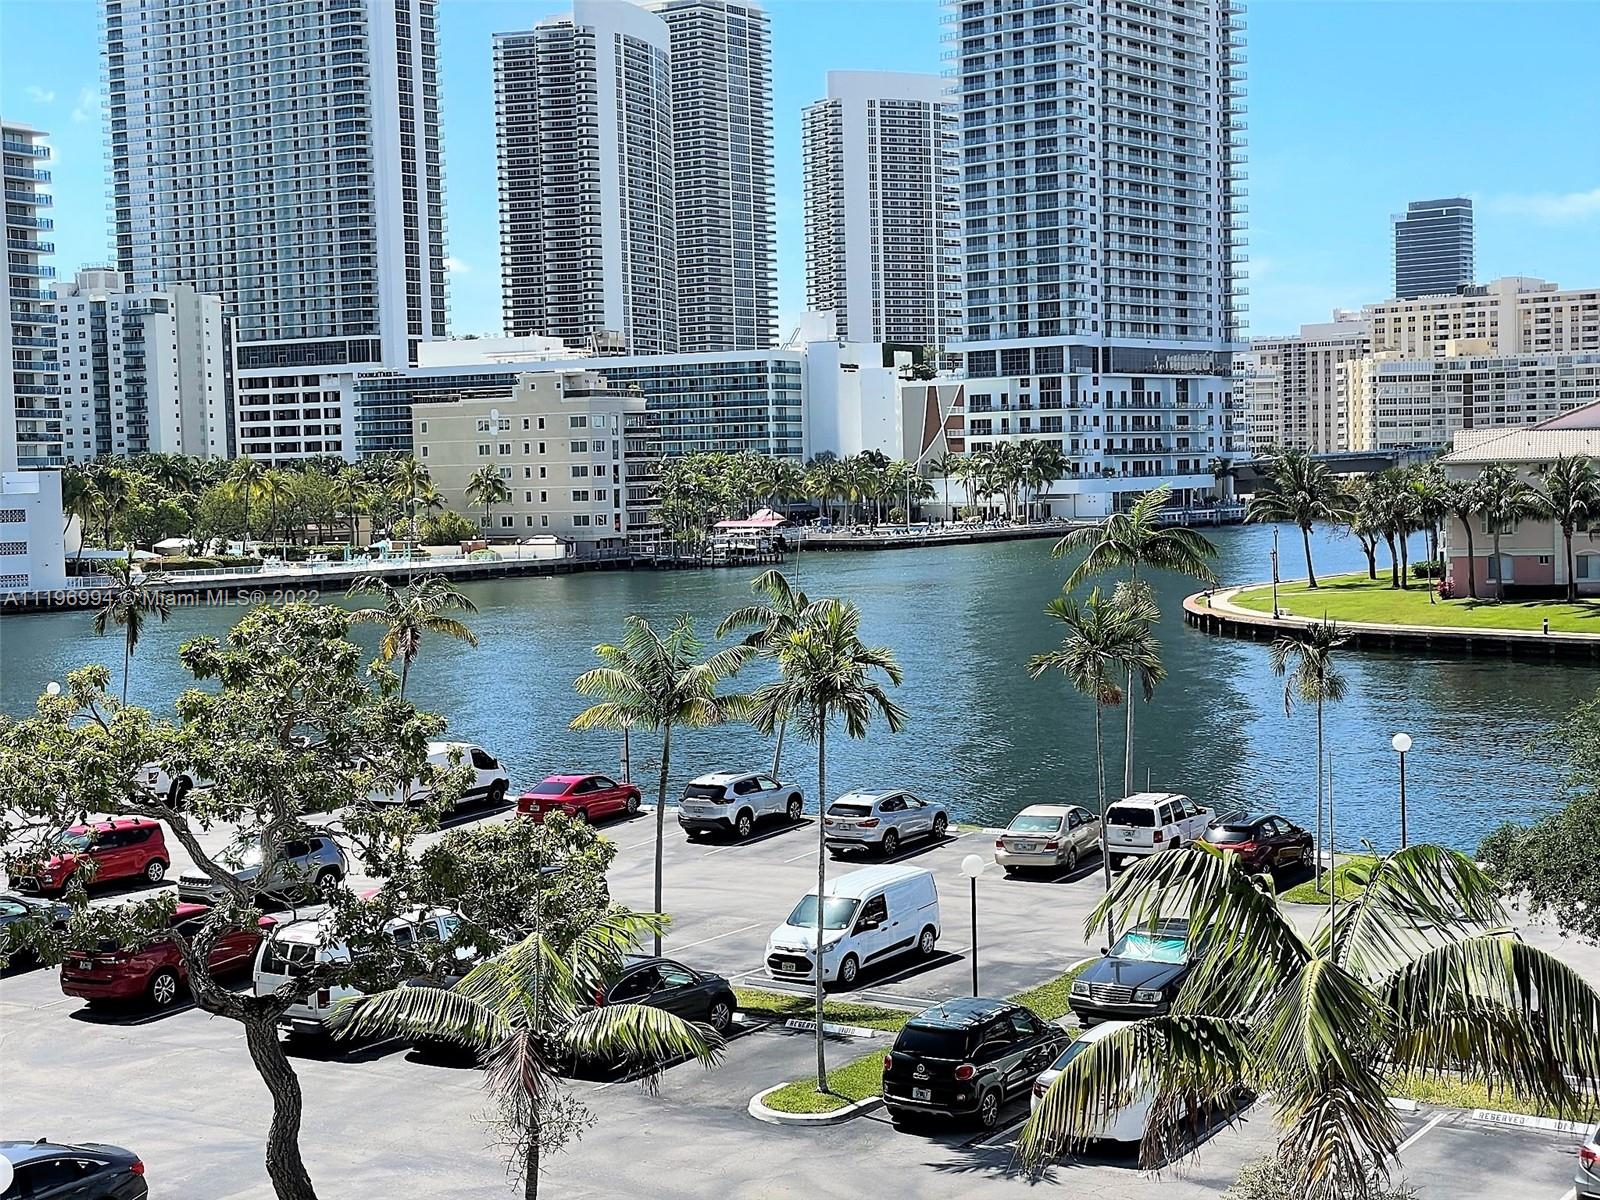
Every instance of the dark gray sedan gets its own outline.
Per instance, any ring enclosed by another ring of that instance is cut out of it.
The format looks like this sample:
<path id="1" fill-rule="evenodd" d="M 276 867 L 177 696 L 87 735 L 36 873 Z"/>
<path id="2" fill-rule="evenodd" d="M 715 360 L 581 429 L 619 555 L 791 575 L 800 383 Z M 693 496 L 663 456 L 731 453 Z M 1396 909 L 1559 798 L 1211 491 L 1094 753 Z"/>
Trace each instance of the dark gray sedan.
<path id="1" fill-rule="evenodd" d="M 733 1024 L 737 1004 L 731 984 L 723 976 L 695 971 L 671 959 L 642 956 L 630 956 L 624 969 L 597 999 L 602 1004 L 636 1003 L 664 1009 L 686 1020 L 707 1024 L 720 1034 L 726 1034 Z"/>
<path id="2" fill-rule="evenodd" d="M 136 1154 L 116 1146 L 97 1143 L 57 1144 L 41 1139 L 35 1142 L 10 1140 L 0 1141 L 0 1157 L 10 1166 L 12 1178 L 0 1193 L 0 1200 L 141 1200 L 146 1200 L 148 1190 L 144 1176 L 144 1164 Z"/>

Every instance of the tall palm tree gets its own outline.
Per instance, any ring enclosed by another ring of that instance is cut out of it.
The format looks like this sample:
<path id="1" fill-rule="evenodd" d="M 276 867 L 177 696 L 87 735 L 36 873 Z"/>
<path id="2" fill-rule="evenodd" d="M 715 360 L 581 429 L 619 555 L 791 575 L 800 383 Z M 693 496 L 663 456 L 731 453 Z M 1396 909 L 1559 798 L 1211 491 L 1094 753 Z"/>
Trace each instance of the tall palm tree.
<path id="1" fill-rule="evenodd" d="M 664 1066 L 688 1057 L 710 1067 L 720 1060 L 724 1043 L 718 1030 L 685 1021 L 663 1008 L 622 1001 L 598 1006 L 592 998 L 624 969 L 627 954 L 648 930 L 660 930 L 662 918 L 615 910 L 594 916 L 562 945 L 545 936 L 542 927 L 476 966 L 452 988 L 407 985 L 341 1002 L 334 1016 L 335 1029 L 340 1037 L 372 1036 L 421 1038 L 468 1048 L 484 1060 L 486 1085 L 495 1097 L 512 1144 L 512 1163 L 521 1173 L 525 1200 L 537 1200 L 542 1148 L 560 1143 L 572 1124 L 575 1103 L 560 1096 L 572 1061 L 623 1061 L 652 1080 Z"/>
<path id="2" fill-rule="evenodd" d="M 240 501 L 243 507 L 244 538 L 242 548 L 247 554 L 251 538 L 250 527 L 251 501 L 257 494 L 267 470 L 261 463 L 247 455 L 242 455 L 233 461 L 228 473 L 228 483 L 231 495 Z"/>
<path id="3" fill-rule="evenodd" d="M 800 626 L 811 604 L 805 593 L 792 587 L 785 575 L 777 569 L 771 569 L 752 581 L 751 590 L 766 599 L 764 603 L 756 603 L 734 610 L 717 626 L 716 637 L 721 638 L 741 629 L 750 630 L 742 642 L 764 657 L 773 658 L 781 651 L 791 633 Z M 785 713 L 778 721 L 771 774 L 777 779 L 788 718 Z"/>
<path id="4" fill-rule="evenodd" d="M 1439 526 L 1449 514 L 1445 502 L 1445 490 L 1447 482 L 1442 469 L 1436 461 L 1417 466 L 1407 474 L 1406 485 L 1413 499 L 1413 512 L 1427 536 L 1427 546 L 1430 561 L 1438 561 Z"/>
<path id="5" fill-rule="evenodd" d="M 1519 522 L 1533 511 L 1532 491 L 1517 469 L 1507 464 L 1496 463 L 1483 467 L 1477 480 L 1482 507 L 1481 516 L 1491 538 L 1493 555 L 1491 577 L 1496 584 L 1496 599 L 1505 595 L 1501 543 L 1502 534 L 1514 532 Z"/>
<path id="6" fill-rule="evenodd" d="M 330 491 L 330 498 L 335 508 L 347 517 L 350 535 L 349 544 L 353 550 L 358 540 L 358 514 L 364 503 L 368 484 L 351 468 L 343 468 L 334 475 Z"/>
<path id="7" fill-rule="evenodd" d="M 1324 807 L 1324 705 L 1341 701 L 1347 692 L 1346 679 L 1335 670 L 1333 652 L 1347 643 L 1348 637 L 1340 631 L 1336 622 L 1326 619 L 1294 632 L 1279 636 L 1270 647 L 1269 660 L 1275 675 L 1287 676 L 1284 691 L 1285 716 L 1292 713 L 1295 698 L 1317 705 L 1317 852 L 1316 878 L 1318 889 L 1322 886 L 1321 854 Z M 1332 870 L 1334 847 L 1334 822 L 1330 795 L 1327 810 L 1329 865 Z M 1333 911 L 1337 889 L 1336 884 L 1329 880 L 1330 916 Z"/>
<path id="8" fill-rule="evenodd" d="M 1541 469 L 1530 496 L 1531 506 L 1534 512 L 1555 522 L 1562 531 L 1566 574 L 1566 597 L 1569 602 L 1578 599 L 1573 543 L 1574 531 L 1600 515 L 1600 472 L 1586 455 L 1561 456 Z"/>
<path id="9" fill-rule="evenodd" d="M 943 495 L 946 518 L 951 515 L 949 488 L 951 476 L 956 472 L 963 456 L 945 452 L 929 460 L 927 465 L 931 476 L 940 477 L 943 487 Z"/>
<path id="10" fill-rule="evenodd" d="M 465 497 L 469 503 L 482 505 L 484 512 L 483 525 L 486 531 L 490 528 L 492 505 L 509 502 L 512 493 L 499 473 L 499 469 L 489 464 L 481 467 L 469 477 L 465 491 Z"/>
<path id="11" fill-rule="evenodd" d="M 654 903 L 656 912 L 663 912 L 663 851 L 672 732 L 675 727 L 704 729 L 744 716 L 748 698 L 716 691 L 719 684 L 734 675 L 755 652 L 748 646 L 726 647 L 702 659 L 704 644 L 695 634 L 692 617 L 680 615 L 663 636 L 645 617 L 631 613 L 624 618 L 625 633 L 620 644 L 599 644 L 594 651 L 603 664 L 578 676 L 573 685 L 581 695 L 603 698 L 570 721 L 573 730 L 618 729 L 634 726 L 662 733 L 656 816 Z M 654 933 L 654 954 L 661 954 L 661 931 Z"/>
<path id="12" fill-rule="evenodd" d="M 755 692 L 749 718 L 759 731 L 770 734 L 781 721 L 793 719 L 804 736 L 818 743 L 817 881 L 814 934 L 816 964 L 814 994 L 817 1091 L 828 1091 L 823 1021 L 824 983 L 822 966 L 827 855 L 823 815 L 828 809 L 826 733 L 835 721 L 841 721 L 847 737 L 864 739 L 876 714 L 895 733 L 904 727 L 908 719 L 904 710 L 891 699 L 882 681 L 898 687 L 904 675 L 891 649 L 883 646 L 868 646 L 860 639 L 860 613 L 856 606 L 839 599 L 825 599 L 810 607 L 800 625 L 789 632 L 775 655 L 781 677 Z"/>
<path id="13" fill-rule="evenodd" d="M 292 497 L 291 477 L 281 469 L 274 468 L 266 471 L 256 486 L 257 497 L 268 505 L 268 536 L 278 539 L 280 545 L 286 545 L 289 540 L 287 528 L 278 528 L 279 512 L 286 512 Z"/>
<path id="14" fill-rule="evenodd" d="M 1348 530 L 1359 542 L 1367 561 L 1369 580 L 1377 581 L 1377 544 L 1384 535 L 1384 526 L 1371 477 L 1354 477 L 1342 485 L 1343 499 L 1341 506 L 1344 514 L 1343 520 Z"/>
<path id="15" fill-rule="evenodd" d="M 1326 925 L 1304 938 L 1260 878 L 1241 867 L 1236 856 L 1194 846 L 1144 860 L 1122 876 L 1086 922 L 1092 932 L 1114 911 L 1139 926 L 1167 917 L 1188 917 L 1191 945 L 1205 948 L 1170 1013 L 1128 1023 L 1083 1046 L 1052 1084 L 1021 1131 L 1018 1154 L 1036 1169 L 1101 1128 L 1108 1114 L 1141 1095 L 1155 1094 L 1141 1155 L 1148 1167 L 1195 1147 L 1185 1128 L 1198 1105 L 1235 1105 L 1241 1089 L 1269 1098 L 1281 1127 L 1280 1155 L 1296 1174 L 1293 1194 L 1306 1200 L 1360 1200 L 1373 1174 L 1394 1165 L 1404 1133 L 1387 1097 L 1406 1074 L 1455 1075 L 1555 1108 L 1594 1107 L 1600 1096 L 1600 994 L 1555 955 L 1526 944 L 1513 931 L 1496 881 L 1464 855 L 1429 845 L 1415 845 L 1386 856 L 1373 867 L 1335 937 Z"/>
<path id="16" fill-rule="evenodd" d="M 371 575 L 360 577 L 350 586 L 349 595 L 370 594 L 383 598 L 381 607 L 358 609 L 350 614 L 353 622 L 379 624 L 386 629 L 379 648 L 380 660 L 390 663 L 397 658 L 401 661 L 400 696 L 404 697 L 410 668 L 419 654 L 424 635 L 430 633 L 444 634 L 476 648 L 479 639 L 466 624 L 448 614 L 453 611 L 477 612 L 474 603 L 443 576 L 434 574 L 397 587 L 381 576 Z"/>
<path id="17" fill-rule="evenodd" d="M 1316 589 L 1318 585 L 1313 566 L 1310 533 L 1316 521 L 1328 522 L 1340 519 L 1342 511 L 1340 495 L 1335 479 L 1325 467 L 1300 450 L 1284 450 L 1275 455 L 1268 473 L 1249 502 L 1246 520 L 1258 522 L 1291 522 L 1299 526 L 1302 533 L 1309 588 Z"/>
<path id="18" fill-rule="evenodd" d="M 1028 519 L 1032 519 L 1032 507 L 1038 500 L 1040 493 L 1056 482 L 1066 473 L 1069 462 L 1058 441 L 1030 439 L 1022 444 L 1024 482 L 1030 493 Z"/>
<path id="19" fill-rule="evenodd" d="M 64 536 L 70 532 L 72 521 L 77 520 L 79 527 L 79 545 L 76 558 L 81 559 L 82 551 L 88 539 L 89 523 L 94 520 L 100 503 L 100 497 L 90 473 L 81 467 L 69 463 L 63 470 L 61 480 L 63 511 L 65 517 Z"/>
<path id="20" fill-rule="evenodd" d="M 1171 488 L 1163 485 L 1141 496 L 1127 511 L 1112 513 L 1098 524 L 1076 528 L 1057 541 L 1052 552 L 1056 558 L 1078 549 L 1088 549 L 1062 588 L 1070 594 L 1089 578 L 1126 566 L 1130 582 L 1138 582 L 1143 567 L 1183 574 L 1208 583 L 1216 579 L 1208 561 L 1216 556 L 1216 547 L 1200 532 L 1182 526 L 1163 527 L 1160 516 L 1171 497 Z M 1134 771 L 1133 679 L 1131 670 L 1127 677 L 1128 702 L 1125 711 L 1125 754 L 1123 795 L 1132 794 Z"/>
<path id="21" fill-rule="evenodd" d="M 130 553 L 130 559 L 106 561 L 103 572 L 111 579 L 110 590 L 93 617 L 93 628 L 96 635 L 104 635 L 111 624 L 123 630 L 124 656 L 122 699 L 126 703 L 131 659 L 149 614 L 156 614 L 163 624 L 169 617 L 172 605 L 171 593 L 161 587 L 159 575 L 135 575 Z"/>
<path id="22" fill-rule="evenodd" d="M 108 549 L 112 548 L 112 527 L 115 520 L 126 512 L 132 501 L 134 486 L 125 469 L 110 463 L 97 462 L 89 467 L 95 496 L 97 500 L 97 514 L 102 523 L 102 545 Z"/>
<path id="23" fill-rule="evenodd" d="M 420 499 L 426 499 L 428 492 L 433 486 L 428 468 L 414 455 L 406 455 L 395 461 L 389 481 L 394 499 L 403 505 L 407 517 L 411 519 L 413 540 L 415 536 L 416 507 Z"/>
<path id="24" fill-rule="evenodd" d="M 1372 492 L 1374 509 L 1391 554 L 1391 586 L 1409 589 L 1409 535 L 1422 525 L 1420 497 L 1411 486 L 1409 474 L 1396 468 L 1391 468 L 1371 477 L 1368 482 Z"/>
<path id="25" fill-rule="evenodd" d="M 1469 597 L 1474 600 L 1478 598 L 1473 524 L 1483 509 L 1483 501 L 1480 488 L 1476 480 L 1446 480 L 1440 490 L 1440 497 L 1448 516 L 1452 517 L 1461 524 L 1465 535 L 1469 591 Z"/>
<path id="26" fill-rule="evenodd" d="M 1084 605 L 1065 595 L 1052 598 L 1044 612 L 1065 626 L 1061 648 L 1030 657 L 1026 669 L 1030 678 L 1037 679 L 1049 671 L 1060 671 L 1076 691 L 1093 699 L 1095 711 L 1098 813 L 1104 818 L 1106 799 L 1102 717 L 1103 708 L 1124 702 L 1122 692 L 1111 673 L 1137 675 L 1148 702 L 1165 671 L 1151 628 L 1158 614 L 1147 595 L 1140 591 L 1125 593 L 1121 600 L 1103 598 L 1097 587 Z M 1107 851 L 1105 826 L 1102 818 L 1101 835 L 1102 867 L 1107 889 L 1111 883 L 1110 856 Z"/>

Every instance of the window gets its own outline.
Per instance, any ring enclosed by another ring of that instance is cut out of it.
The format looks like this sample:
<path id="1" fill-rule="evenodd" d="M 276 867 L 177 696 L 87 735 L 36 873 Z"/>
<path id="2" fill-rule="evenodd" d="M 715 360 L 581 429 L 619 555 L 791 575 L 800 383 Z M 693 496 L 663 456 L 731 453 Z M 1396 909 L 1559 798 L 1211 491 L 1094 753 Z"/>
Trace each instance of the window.
<path id="1" fill-rule="evenodd" d="M 470 752 L 470 758 L 474 767 L 481 770 L 496 770 L 499 766 L 498 761 L 481 748 L 473 747 Z"/>
<path id="2" fill-rule="evenodd" d="M 572 478 L 587 478 L 590 474 L 590 468 L 586 465 L 573 465 L 570 469 Z"/>
<path id="3" fill-rule="evenodd" d="M 429 426 L 427 421 L 421 421 L 419 424 L 419 433 L 426 434 L 429 430 Z"/>
<path id="4" fill-rule="evenodd" d="M 570 445 L 570 449 L 572 453 L 584 453 L 588 452 L 589 444 L 586 440 L 573 439 Z"/>
<path id="5" fill-rule="evenodd" d="M 639 970 L 625 977 L 613 987 L 607 997 L 608 1002 L 613 1003 L 633 1002 L 641 999 L 655 991 L 660 980 L 660 972 L 657 967 L 651 966 Z"/>
<path id="6" fill-rule="evenodd" d="M 531 426 L 531 422 L 529 418 L 522 418 L 522 429 L 525 431 L 529 430 Z M 542 420 L 541 422 L 541 428 L 542 426 Z"/>
<path id="7" fill-rule="evenodd" d="M 492 449 L 491 444 L 481 443 L 477 447 L 477 452 L 479 456 L 490 456 Z"/>
<path id="8" fill-rule="evenodd" d="M 574 502 L 587 502 L 590 498 L 590 492 L 586 489 L 574 489 L 571 493 L 571 497 Z"/>
<path id="9" fill-rule="evenodd" d="M 693 986 L 699 982 L 698 977 L 688 969 L 676 963 L 670 962 L 662 962 L 658 968 L 661 986 L 668 989 Z"/>
<path id="10" fill-rule="evenodd" d="M 510 455 L 512 452 L 512 443 L 498 443 L 498 453 L 502 455 Z"/>
<path id="11" fill-rule="evenodd" d="M 582 429 L 587 428 L 588 416 L 580 415 L 569 416 L 569 429 Z"/>
<path id="12" fill-rule="evenodd" d="M 888 913 L 886 897 L 879 895 L 867 900 L 861 910 L 855 926 L 857 931 L 863 931 L 870 928 L 882 926 L 888 919 Z"/>
<path id="13" fill-rule="evenodd" d="M 549 527 L 549 515 L 541 515 L 540 520 L 540 527 Z"/>
<path id="14" fill-rule="evenodd" d="M 1585 553 L 1577 555 L 1575 562 L 1575 579 L 1585 581 L 1600 581 L 1600 554 Z"/>

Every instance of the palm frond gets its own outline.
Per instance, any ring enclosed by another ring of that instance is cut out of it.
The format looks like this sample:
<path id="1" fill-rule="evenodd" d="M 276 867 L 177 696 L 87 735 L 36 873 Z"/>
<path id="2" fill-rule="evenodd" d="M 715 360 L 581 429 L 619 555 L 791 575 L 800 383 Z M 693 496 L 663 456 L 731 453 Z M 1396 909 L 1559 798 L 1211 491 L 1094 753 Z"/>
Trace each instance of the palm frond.
<path id="1" fill-rule="evenodd" d="M 634 1068 L 653 1072 L 684 1058 L 693 1058 L 708 1067 L 720 1062 L 725 1042 L 711 1027 L 692 1023 L 662 1008 L 623 1002 L 594 1008 L 578 1016 L 562 1031 L 561 1044 L 574 1058 L 625 1062 Z"/>
<path id="2" fill-rule="evenodd" d="M 496 1012 L 464 995 L 445 988 L 402 985 L 381 993 L 346 998 L 335 1004 L 333 1026 L 336 1036 L 350 1038 L 369 1036 L 425 1037 L 486 1050 L 507 1034 L 509 1026 Z"/>

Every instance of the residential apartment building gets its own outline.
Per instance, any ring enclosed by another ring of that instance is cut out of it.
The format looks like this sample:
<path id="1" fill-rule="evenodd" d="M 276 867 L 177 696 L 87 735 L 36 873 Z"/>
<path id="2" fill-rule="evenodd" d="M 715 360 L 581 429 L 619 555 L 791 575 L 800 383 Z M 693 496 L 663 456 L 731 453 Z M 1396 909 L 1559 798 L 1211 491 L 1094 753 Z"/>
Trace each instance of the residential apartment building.
<path id="1" fill-rule="evenodd" d="M 64 459 L 53 281 L 56 269 L 49 262 L 55 248 L 49 237 L 54 222 L 47 214 L 54 202 L 49 190 L 51 151 L 43 131 L 0 120 L 0 174 L 3 178 L 6 240 L 5 305 L 0 310 L 0 326 L 8 360 L 0 374 L 0 470 L 61 465 Z"/>
<path id="2" fill-rule="evenodd" d="M 1409 359 L 1467 354 L 1517 354 L 1547 351 L 1560 352 L 1600 349 L 1600 288 L 1564 289 L 1540 278 L 1515 276 L 1468 287 L 1456 294 L 1392 300 L 1365 306 L 1362 314 L 1372 323 L 1374 352 L 1394 351 Z"/>
<path id="3" fill-rule="evenodd" d="M 1246 449 L 1256 457 L 1281 449 L 1298 449 L 1326 453 L 1350 450 L 1352 443 L 1341 377 L 1346 365 L 1371 352 L 1371 323 L 1353 313 L 1340 310 L 1332 322 L 1303 325 L 1297 335 L 1253 337 L 1235 393 L 1243 414 Z"/>
<path id="4" fill-rule="evenodd" d="M 662 17 L 620 0 L 578 0 L 570 17 L 544 21 L 531 32 L 496 34 L 493 47 L 504 325 L 509 336 L 542 335 L 590 346 L 605 335 L 618 336 L 631 354 L 674 353 L 679 349 L 679 302 L 670 30 Z"/>
<path id="5" fill-rule="evenodd" d="M 1472 203 L 1469 198 L 1456 198 L 1419 201 L 1408 204 L 1406 212 L 1393 218 L 1394 244 L 1394 295 L 1404 299 L 1446 294 L 1471 284 L 1474 277 L 1474 232 Z"/>
<path id="6" fill-rule="evenodd" d="M 957 103 L 940 76 L 885 72 L 829 71 L 827 96 L 803 111 L 804 204 L 807 308 L 834 315 L 836 336 L 847 341 L 943 348 L 961 337 L 960 159 Z"/>
<path id="7" fill-rule="evenodd" d="M 1174 486 L 1180 503 L 1201 502 L 1215 484 L 1211 461 L 1231 448 L 1232 370 L 1241 302 L 1244 52 L 1242 5 L 1228 0 L 1207 7 L 1174 0 L 1106 0 L 1086 8 L 1037 0 L 961 0 L 945 10 L 961 107 L 964 260 L 966 275 L 964 340 L 968 450 L 982 450 L 1004 440 L 1049 439 L 1070 456 L 1070 472 L 1040 498 L 1056 516 L 1094 516 L 1128 504 L 1160 483 Z"/>
<path id="8" fill-rule="evenodd" d="M 90 267 L 56 288 L 65 458 L 80 463 L 104 454 L 175 453 L 207 458 L 227 458 L 229 449 L 229 352 L 220 297 L 198 294 L 190 285 L 176 284 L 163 291 L 133 291 L 120 271 Z"/>
<path id="9" fill-rule="evenodd" d="M 1454 517 L 1447 522 L 1442 550 L 1447 563 L 1447 582 L 1453 596 L 1466 596 L 1475 586 L 1478 596 L 1557 594 L 1572 579 L 1580 595 L 1600 596 L 1600 541 L 1581 531 L 1575 538 L 1570 561 L 1561 528 L 1551 518 L 1527 516 L 1501 534 L 1497 558 L 1491 532 L 1480 518 L 1474 518 L 1470 559 L 1466 528 Z M 1525 481 L 1534 482 L 1540 471 L 1561 456 L 1600 459 L 1600 401 L 1591 403 L 1521 429 L 1482 430 L 1477 428 L 1458 431 L 1454 436 L 1454 449 L 1440 460 L 1448 479 L 1461 480 L 1476 478 L 1486 465 L 1511 465 Z"/>
<path id="10" fill-rule="evenodd" d="M 726 0 L 659 0 L 647 6 L 666 23 L 670 41 L 674 196 L 678 306 L 678 351 L 687 354 L 770 348 L 777 342 L 777 282 L 771 21 L 760 5 Z"/>
<path id="11" fill-rule="evenodd" d="M 349 452 L 350 429 L 326 393 L 337 390 L 337 375 L 367 364 L 401 366 L 413 360 L 417 342 L 446 332 L 446 285 L 435 0 L 299 0 L 292 6 L 184 0 L 104 0 L 103 23 L 117 265 L 140 292 L 185 285 L 220 297 L 234 323 L 238 374 L 237 451 L 276 460 Z"/>
<path id="12" fill-rule="evenodd" d="M 413 445 L 449 507 L 479 520 L 488 536 L 508 538 L 551 536 L 579 545 L 581 552 L 650 548 L 661 535 L 653 492 L 661 455 L 657 424 L 637 390 L 611 386 L 603 376 L 585 369 L 566 368 L 515 375 L 501 398 L 435 397 L 412 407 Z M 467 496 L 474 474 L 491 467 L 509 490 L 511 499 L 485 512 Z"/>

